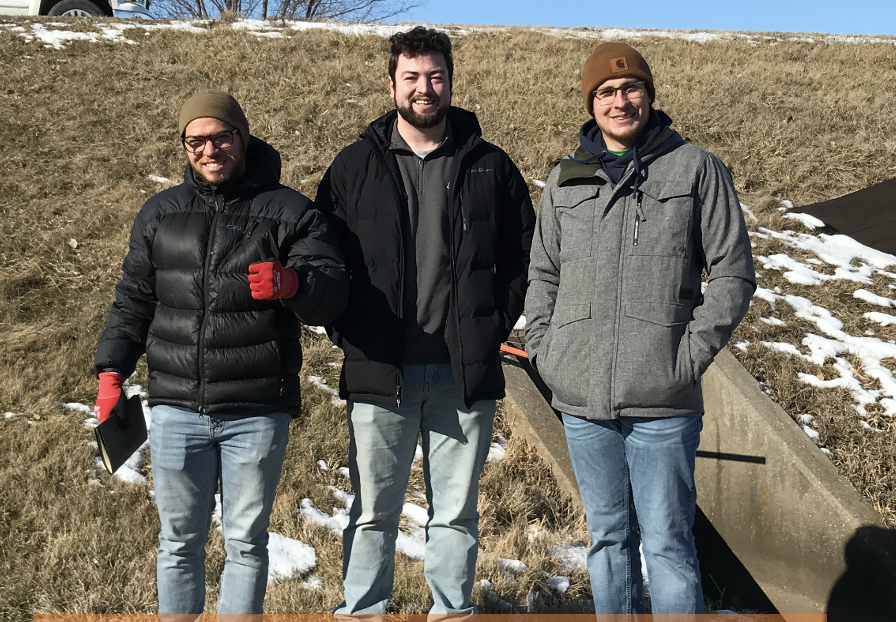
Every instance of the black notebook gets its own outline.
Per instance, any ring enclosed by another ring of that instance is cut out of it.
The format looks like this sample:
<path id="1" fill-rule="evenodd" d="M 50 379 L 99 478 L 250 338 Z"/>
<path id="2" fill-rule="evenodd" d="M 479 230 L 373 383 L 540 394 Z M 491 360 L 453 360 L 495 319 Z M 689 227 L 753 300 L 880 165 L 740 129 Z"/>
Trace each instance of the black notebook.
<path id="1" fill-rule="evenodd" d="M 139 395 L 135 395 L 130 398 L 126 398 L 123 390 L 118 402 L 112 410 L 110 417 L 96 427 L 95 432 L 98 445 L 105 467 L 111 473 L 115 473 L 121 466 L 148 438 L 146 424 Z"/>

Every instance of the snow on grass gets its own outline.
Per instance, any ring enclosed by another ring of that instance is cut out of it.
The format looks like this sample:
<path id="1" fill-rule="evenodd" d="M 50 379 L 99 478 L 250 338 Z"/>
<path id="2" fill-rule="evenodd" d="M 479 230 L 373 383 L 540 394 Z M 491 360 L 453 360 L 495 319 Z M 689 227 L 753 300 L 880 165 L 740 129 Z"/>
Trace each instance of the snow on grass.
<path id="1" fill-rule="evenodd" d="M 495 431 L 496 440 L 491 443 L 486 461 L 487 463 L 498 462 L 504 459 L 508 442 L 507 440 L 500 431 Z"/>
<path id="2" fill-rule="evenodd" d="M 830 367 L 837 377 L 823 378 L 799 372 L 798 380 L 818 388 L 845 388 L 851 393 L 857 413 L 863 417 L 867 416 L 867 406 L 877 403 L 882 407 L 886 416 L 896 415 L 896 379 L 891 371 L 881 364 L 883 359 L 896 358 L 896 345 L 874 337 L 851 335 L 843 331 L 843 323 L 828 311 L 804 297 L 779 294 L 765 288 L 758 288 L 755 296 L 768 302 L 772 307 L 780 300 L 791 306 L 796 316 L 814 324 L 819 333 L 807 332 L 801 343 L 803 350 L 792 344 L 760 341 L 765 347 L 824 366 L 829 359 L 834 360 Z M 866 389 L 856 372 L 877 380 L 881 389 Z M 862 360 L 861 369 L 857 369 L 843 357 L 846 353 Z M 855 295 L 869 301 L 879 297 L 860 289 Z"/>
<path id="3" fill-rule="evenodd" d="M 346 406 L 346 401 L 339 397 L 339 391 L 328 385 L 326 380 L 319 376 L 309 375 L 308 378 L 309 382 L 317 388 L 327 393 L 331 396 L 331 400 L 334 405 L 342 406 Z"/>
<path id="4" fill-rule="evenodd" d="M 269 532 L 268 552 L 269 558 L 269 565 L 267 577 L 268 584 L 276 584 L 286 580 L 299 578 L 307 574 L 317 566 L 317 556 L 314 548 L 298 540 L 293 539 L 274 532 Z M 223 533 L 224 529 L 221 500 L 221 494 L 215 494 L 215 505 L 211 515 L 213 524 L 219 532 Z"/>
<path id="5" fill-rule="evenodd" d="M 321 326 L 315 326 L 303 325 L 304 328 L 314 333 L 321 335 L 326 335 L 326 329 Z"/>
<path id="6" fill-rule="evenodd" d="M 528 566 L 520 560 L 504 558 L 497 558 L 496 563 L 499 570 L 506 578 L 511 579 L 516 575 L 520 575 L 524 573 L 528 570 Z"/>
<path id="7" fill-rule="evenodd" d="M 616 28 L 569 28 L 532 26 L 523 28 L 514 28 L 556 37 L 603 40 L 622 38 L 633 39 L 651 38 L 660 39 L 675 39 L 700 43 L 741 39 L 754 44 L 764 42 L 772 45 L 780 41 L 799 41 L 820 44 L 839 42 L 859 44 L 876 43 L 896 44 L 896 38 L 834 35 L 815 36 L 808 38 L 804 35 L 783 33 L 762 36 L 732 31 L 699 31 Z M 131 20 L 88 25 L 97 29 L 93 32 L 75 32 L 67 29 L 70 25 L 60 22 L 49 22 L 41 24 L 31 24 L 31 30 L 14 23 L 0 24 L 0 32 L 12 32 L 25 38 L 28 42 L 36 40 L 43 42 L 47 48 L 62 49 L 72 41 L 106 42 L 136 44 L 123 35 L 127 30 L 143 31 L 145 35 L 164 30 L 171 30 L 202 34 L 210 32 L 211 20 L 189 20 L 151 21 Z M 404 23 L 391 24 L 334 22 L 270 21 L 251 19 L 239 19 L 229 25 L 233 30 L 248 33 L 260 39 L 289 37 L 310 30 L 336 31 L 346 35 L 389 37 L 397 32 L 407 30 L 413 25 Z M 508 32 L 512 28 L 507 26 L 421 24 L 448 32 L 454 38 L 478 33 Z M 812 216 L 794 215 L 811 228 Z M 783 209 L 793 208 L 785 200 Z"/>
<path id="8" fill-rule="evenodd" d="M 797 220 L 806 228 L 812 230 L 825 227 L 825 223 L 816 217 L 803 213 L 788 213 L 783 216 L 783 218 Z M 790 205 L 792 209 L 792 202 Z"/>
<path id="9" fill-rule="evenodd" d="M 853 296 L 858 299 L 862 300 L 871 304 L 888 308 L 896 308 L 896 300 L 891 299 L 886 297 L 877 295 L 864 289 L 859 289 L 854 292 Z"/>
<path id="10" fill-rule="evenodd" d="M 896 265 L 896 256 L 868 247 L 845 235 L 814 235 L 789 231 L 778 232 L 759 226 L 756 231 L 768 237 L 776 239 L 792 248 L 812 252 L 822 261 L 836 268 L 834 278 L 871 283 L 870 277 L 875 271 L 884 270 L 890 266 Z"/>
<path id="11" fill-rule="evenodd" d="M 896 325 L 896 316 L 877 312 L 867 312 L 862 315 L 867 319 L 868 319 L 884 326 Z"/>
<path id="12" fill-rule="evenodd" d="M 396 542 L 396 549 L 411 560 L 422 561 L 425 557 L 425 526 L 428 520 L 428 511 L 420 506 L 413 503 L 405 502 L 402 508 L 401 516 L 405 518 L 406 525 L 399 529 Z M 342 507 L 334 507 L 331 515 L 317 508 L 311 499 L 305 498 L 300 501 L 299 514 L 305 520 L 321 527 L 341 537 L 349 522 L 348 514 L 355 496 L 333 486 L 324 487 L 342 503 Z"/>
<path id="13" fill-rule="evenodd" d="M 3 418 L 9 420 L 7 419 L 11 419 L 17 416 L 15 413 L 11 412 L 6 412 L 3 414 Z"/>
<path id="14" fill-rule="evenodd" d="M 568 590 L 571 584 L 569 577 L 559 576 L 549 577 L 547 582 L 548 588 L 553 592 L 559 595 L 565 594 Z"/>
<path id="15" fill-rule="evenodd" d="M 778 318 L 770 317 L 759 317 L 760 321 L 769 325 L 774 326 L 783 327 L 787 325 L 784 321 Z"/>
<path id="16" fill-rule="evenodd" d="M 275 584 L 287 580 L 301 577 L 307 574 L 317 566 L 317 556 L 314 548 L 300 541 L 286 537 L 280 534 L 271 532 L 269 536 L 268 548 L 269 564 L 267 580 L 268 584 Z"/>

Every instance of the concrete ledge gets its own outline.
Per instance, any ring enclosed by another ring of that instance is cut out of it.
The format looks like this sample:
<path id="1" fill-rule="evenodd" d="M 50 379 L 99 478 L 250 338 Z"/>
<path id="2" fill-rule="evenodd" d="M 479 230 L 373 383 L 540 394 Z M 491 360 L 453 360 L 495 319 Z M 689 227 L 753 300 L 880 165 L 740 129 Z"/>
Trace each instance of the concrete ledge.
<path id="1" fill-rule="evenodd" d="M 723 350 L 703 377 L 706 411 L 696 467 L 698 506 L 758 586 L 782 615 L 829 612 L 829 622 L 852 621 L 860 610 L 863 622 L 896 619 L 896 532 L 882 528 L 879 516 L 780 407 L 761 391 L 757 382 L 728 350 Z M 548 463 L 561 488 L 568 492 L 581 509 L 581 502 L 569 458 L 562 424 L 535 383 L 541 380 L 529 371 L 528 364 L 508 356 L 503 362 L 507 386 L 506 410 L 510 426 L 530 443 Z"/>
<path id="2" fill-rule="evenodd" d="M 779 406 L 760 390 L 758 383 L 729 351 L 723 350 L 703 377 L 706 412 L 696 472 L 699 507 L 781 613 L 804 614 L 825 611 L 834 586 L 846 569 L 844 553 L 847 544 L 861 526 L 880 525 L 880 518 L 830 462 Z"/>
<path id="3" fill-rule="evenodd" d="M 560 488 L 570 496 L 573 504 L 585 515 L 569 456 L 562 422 L 530 377 L 528 361 L 519 361 L 516 357 L 505 355 L 503 368 L 507 387 L 505 405 L 508 422 L 515 434 L 522 436 L 548 464 Z"/>

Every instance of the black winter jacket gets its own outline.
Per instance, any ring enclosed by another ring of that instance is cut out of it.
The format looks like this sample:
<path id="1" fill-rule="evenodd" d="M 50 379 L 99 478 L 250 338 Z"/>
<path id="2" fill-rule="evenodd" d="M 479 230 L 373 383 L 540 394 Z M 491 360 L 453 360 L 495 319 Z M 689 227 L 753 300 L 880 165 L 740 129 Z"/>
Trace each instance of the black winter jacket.
<path id="1" fill-rule="evenodd" d="M 152 196 L 144 205 L 136 217 L 107 327 L 99 340 L 93 373 L 111 369 L 127 377 L 134 371 L 137 360 L 145 351 L 149 370 L 149 404 L 174 406 L 204 413 L 238 408 L 300 413 L 299 372 L 302 362 L 300 340 L 301 322 L 316 325 L 330 322 L 345 308 L 349 284 L 333 229 L 305 196 L 280 184 L 280 156 L 269 144 L 252 137 L 246 156 L 247 170 L 239 179 L 215 187 L 197 178 L 188 164 L 185 169 L 184 183 Z M 298 293 L 290 300 L 266 301 L 252 299 L 248 281 L 248 265 L 276 259 L 299 275 Z"/>
<path id="2" fill-rule="evenodd" d="M 448 114 L 454 137 L 456 169 L 451 176 L 449 225 L 451 290 L 445 335 L 454 376 L 468 406 L 479 399 L 498 399 L 504 396 L 504 380 L 498 347 L 508 336 L 522 310 L 527 280 L 528 258 L 534 227 L 534 211 L 526 184 L 514 163 L 501 149 L 483 140 L 475 114 L 452 106 Z M 340 395 L 344 398 L 393 408 L 401 400 L 401 344 L 405 262 L 402 239 L 409 229 L 407 198 L 396 158 L 390 150 L 391 133 L 397 112 L 393 110 L 369 125 L 359 141 L 345 148 L 335 159 L 319 186 L 316 205 L 334 225 L 342 247 L 351 283 L 349 307 L 327 330 L 345 355 L 340 382 Z"/>

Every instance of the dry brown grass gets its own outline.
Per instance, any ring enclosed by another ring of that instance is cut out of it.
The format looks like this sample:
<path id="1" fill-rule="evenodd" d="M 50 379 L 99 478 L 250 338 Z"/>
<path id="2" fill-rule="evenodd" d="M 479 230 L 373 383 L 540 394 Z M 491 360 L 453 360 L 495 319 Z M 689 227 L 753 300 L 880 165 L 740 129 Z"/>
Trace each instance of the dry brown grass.
<path id="1" fill-rule="evenodd" d="M 245 106 L 254 132 L 281 150 L 284 182 L 312 196 L 329 162 L 369 121 L 391 107 L 385 86 L 386 40 L 310 31 L 268 41 L 215 24 L 207 34 L 128 32 L 138 45 L 73 42 L 63 51 L 49 50 L 0 28 L 0 146 L 0 408 L 20 415 L 0 423 L 0 619 L 20 622 L 37 612 L 149 612 L 154 608 L 154 547 L 158 518 L 144 490 L 103 477 L 104 488 L 89 485 L 85 470 L 93 468 L 93 452 L 80 415 L 62 409 L 59 402 L 93 403 L 96 384 L 89 372 L 96 340 L 103 327 L 133 219 L 143 200 L 163 187 L 147 178 L 151 173 L 179 181 L 183 161 L 176 142 L 175 118 L 180 103 L 198 88 L 230 89 Z M 889 126 L 896 110 L 896 45 L 729 40 L 706 43 L 649 38 L 633 42 L 650 61 L 658 82 L 658 104 L 687 138 L 719 154 L 731 168 L 738 188 L 763 225 L 775 227 L 781 197 L 801 204 L 840 195 L 896 175 L 896 140 Z M 544 179 L 557 158 L 575 148 L 577 129 L 585 118 L 578 85 L 581 64 L 598 41 L 513 30 L 456 37 L 455 103 L 477 112 L 486 138 L 505 148 L 529 180 Z M 525 611 L 533 588 L 533 612 L 587 611 L 587 580 L 580 572 L 564 599 L 548 595 L 541 572 L 557 573 L 556 563 L 543 553 L 549 542 L 585 539 L 584 529 L 536 456 L 512 437 L 505 462 L 488 467 L 483 477 L 481 578 L 489 579 L 502 597 Z M 285 471 L 273 517 L 273 529 L 316 547 L 324 591 L 303 590 L 295 580 L 269 589 L 269 612 L 323 612 L 338 603 L 341 545 L 337 538 L 298 519 L 297 500 L 310 496 L 321 508 L 334 505 L 317 484 L 346 485 L 313 466 L 321 458 L 334 467 L 346 463 L 345 418 L 324 393 L 306 386 L 304 419 L 294 422 Z M 815 391 L 792 380 L 801 362 L 753 347 L 739 357 L 789 413 L 815 413 L 822 437 L 842 472 L 878 507 L 891 526 L 896 523 L 893 425 L 883 434 L 858 431 L 847 396 Z M 393 605 L 398 612 L 425 612 L 427 595 L 418 564 L 400 557 Z M 838 317 L 861 328 L 861 303 L 845 296 L 842 290 L 819 301 Z M 322 339 L 306 339 L 308 368 L 333 380 L 332 352 Z M 517 557 L 530 566 L 523 578 L 508 582 L 495 568 L 496 556 Z M 214 606 L 221 537 L 214 531 L 209 548 L 209 609 Z M 754 342 L 760 325 L 756 307 L 737 334 Z M 478 588 L 473 597 L 486 613 L 498 609 Z"/>

